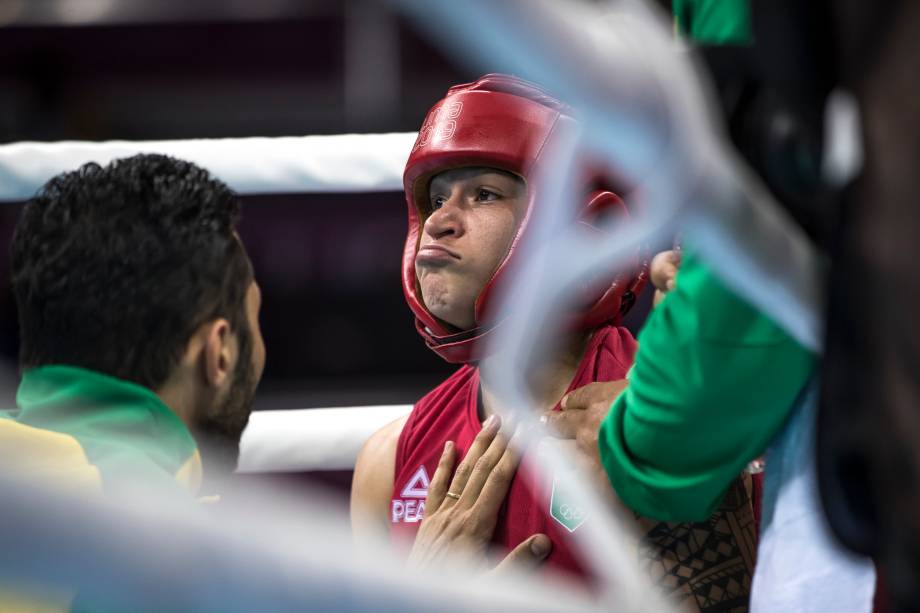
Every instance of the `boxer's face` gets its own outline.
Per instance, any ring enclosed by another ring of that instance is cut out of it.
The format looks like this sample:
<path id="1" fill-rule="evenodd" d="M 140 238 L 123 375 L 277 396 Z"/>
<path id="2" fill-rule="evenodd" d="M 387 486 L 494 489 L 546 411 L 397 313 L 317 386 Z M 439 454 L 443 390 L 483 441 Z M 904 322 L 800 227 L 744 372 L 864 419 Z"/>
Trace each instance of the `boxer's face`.
<path id="1" fill-rule="evenodd" d="M 434 176 L 429 185 L 429 215 L 424 226 L 416 259 L 416 271 L 425 305 L 434 316 L 460 329 L 469 329 L 475 326 L 474 312 L 475 302 L 482 290 L 506 255 L 526 209 L 526 187 L 523 180 L 507 172 L 483 167 L 470 167 L 446 171 Z"/>

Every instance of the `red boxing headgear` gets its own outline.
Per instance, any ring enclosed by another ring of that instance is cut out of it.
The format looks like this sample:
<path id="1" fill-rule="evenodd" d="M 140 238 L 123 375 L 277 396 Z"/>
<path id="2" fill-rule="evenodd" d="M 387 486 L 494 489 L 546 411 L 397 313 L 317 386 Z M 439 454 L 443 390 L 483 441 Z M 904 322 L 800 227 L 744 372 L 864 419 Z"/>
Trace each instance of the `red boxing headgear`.
<path id="1" fill-rule="evenodd" d="M 405 168 L 404 185 L 408 206 L 408 233 L 404 248 L 402 278 L 405 297 L 416 318 L 416 327 L 428 346 L 448 362 L 457 363 L 474 362 L 482 358 L 485 338 L 495 327 L 495 322 L 484 322 L 490 297 L 497 283 L 510 267 L 517 247 L 525 237 L 536 190 L 529 180 L 543 161 L 541 156 L 554 135 L 577 127 L 570 108 L 533 84 L 511 76 L 490 74 L 473 83 L 454 86 L 427 114 Z M 490 167 L 512 173 L 528 181 L 527 211 L 505 257 L 481 292 L 475 304 L 475 328 L 459 332 L 430 313 L 423 301 L 416 274 L 415 262 L 422 230 L 427 219 L 429 185 L 433 176 L 446 170 L 472 166 Z M 629 272 L 613 273 L 592 286 L 590 296 L 575 315 L 573 327 L 579 330 L 589 330 L 609 322 L 616 323 L 629 309 L 645 283 L 647 272 L 637 253 Z M 610 211 L 623 215 L 628 214 L 625 205 L 612 191 L 586 189 L 587 198 L 579 219 L 588 225 L 600 214 Z"/>

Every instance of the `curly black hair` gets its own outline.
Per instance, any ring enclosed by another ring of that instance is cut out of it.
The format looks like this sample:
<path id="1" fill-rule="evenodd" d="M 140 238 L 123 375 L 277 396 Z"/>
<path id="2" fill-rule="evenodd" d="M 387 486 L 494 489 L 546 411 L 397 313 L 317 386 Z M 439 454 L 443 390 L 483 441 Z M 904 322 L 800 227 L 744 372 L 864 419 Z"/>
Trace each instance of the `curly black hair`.
<path id="1" fill-rule="evenodd" d="M 235 229 L 240 217 L 240 201 L 226 185 L 195 164 L 160 155 L 139 155 L 102 166 L 92 163 L 52 178 L 25 206 L 16 227 L 12 245 L 12 284 L 18 310 L 21 335 L 20 365 L 23 370 L 47 364 L 66 364 L 91 369 L 156 389 L 165 382 L 177 364 L 193 332 L 206 321 L 225 316 L 235 331 L 249 332 L 245 312 L 245 296 L 253 277 L 251 265 Z"/>

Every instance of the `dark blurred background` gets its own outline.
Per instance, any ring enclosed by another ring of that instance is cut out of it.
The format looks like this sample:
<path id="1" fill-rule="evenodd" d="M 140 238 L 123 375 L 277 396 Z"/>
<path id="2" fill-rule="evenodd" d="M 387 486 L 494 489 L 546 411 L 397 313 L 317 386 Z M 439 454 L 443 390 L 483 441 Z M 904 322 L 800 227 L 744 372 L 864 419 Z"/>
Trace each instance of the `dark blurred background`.
<path id="1" fill-rule="evenodd" d="M 345 0 L 0 0 L 0 142 L 116 139 L 137 140 L 416 131 L 427 109 L 452 85 L 474 79 L 481 73 L 453 60 L 386 3 Z M 411 403 L 454 369 L 425 348 L 415 331 L 401 292 L 399 269 L 405 229 L 405 203 L 401 192 L 365 194 L 258 195 L 244 197 L 242 233 L 263 290 L 262 330 L 269 354 L 256 409 Z M 16 317 L 9 286 L 8 246 L 21 204 L 0 203 L 0 358 L 14 367 L 17 353 Z M 12 393 L 5 394 L 1 407 L 13 405 Z"/>

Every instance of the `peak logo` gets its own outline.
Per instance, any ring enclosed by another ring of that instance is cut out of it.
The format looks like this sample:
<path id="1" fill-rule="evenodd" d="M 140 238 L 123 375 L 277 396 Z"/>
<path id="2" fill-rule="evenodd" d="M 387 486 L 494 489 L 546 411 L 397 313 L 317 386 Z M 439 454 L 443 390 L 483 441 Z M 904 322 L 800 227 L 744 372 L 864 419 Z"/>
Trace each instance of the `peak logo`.
<path id="1" fill-rule="evenodd" d="M 391 522 L 396 523 L 415 523 L 421 521 L 424 516 L 425 500 L 427 496 L 430 480 L 426 469 L 423 464 L 410 477 L 401 491 L 400 498 L 391 500 Z"/>
<path id="2" fill-rule="evenodd" d="M 421 465 L 408 481 L 401 492 L 401 498 L 418 498 L 425 499 L 427 496 L 430 480 L 424 465 Z"/>

